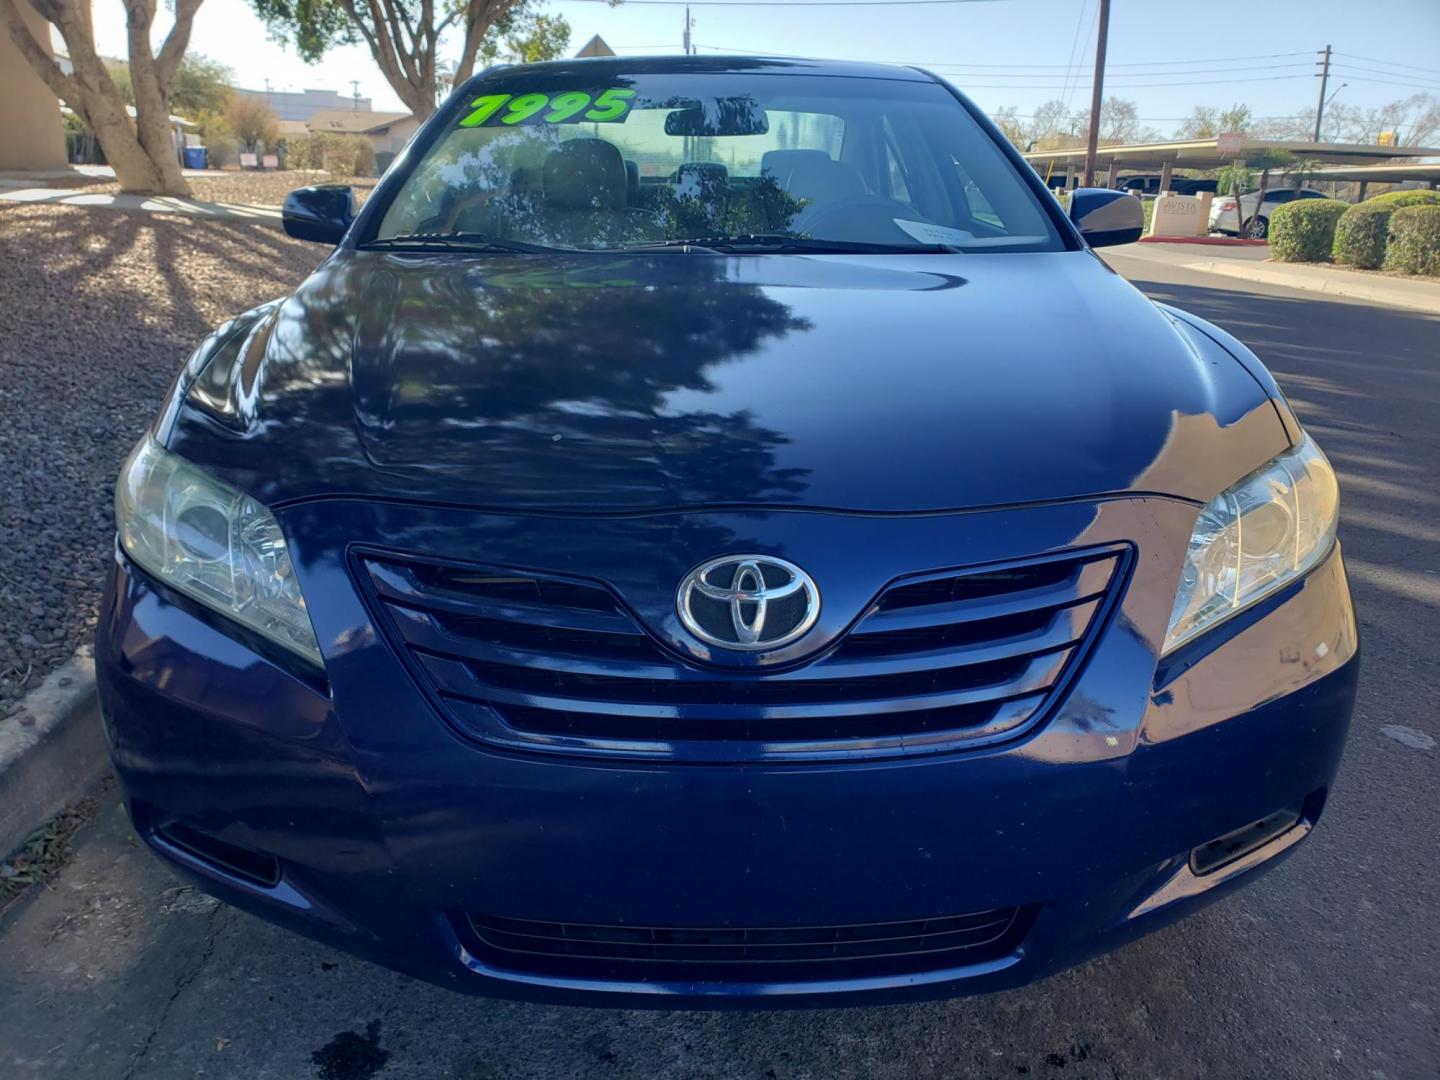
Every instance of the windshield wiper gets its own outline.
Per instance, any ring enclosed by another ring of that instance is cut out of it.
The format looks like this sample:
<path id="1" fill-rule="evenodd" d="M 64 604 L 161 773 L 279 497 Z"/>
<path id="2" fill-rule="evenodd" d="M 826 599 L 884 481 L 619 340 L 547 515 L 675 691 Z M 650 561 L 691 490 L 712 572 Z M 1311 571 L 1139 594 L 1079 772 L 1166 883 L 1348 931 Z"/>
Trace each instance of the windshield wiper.
<path id="1" fill-rule="evenodd" d="M 810 238 L 780 234 L 752 234 L 739 236 L 725 236 L 670 240 L 628 248 L 624 250 L 638 251 L 685 247 L 702 252 L 742 253 L 775 253 L 906 254 L 939 254 L 962 253 L 963 249 L 955 246 L 935 244 L 895 244 Z"/>
<path id="2" fill-rule="evenodd" d="M 528 254 L 562 252 L 567 249 L 494 238 L 483 234 L 463 232 L 405 234 L 368 241 L 359 246 L 366 250 L 459 250 L 478 253 L 521 253 Z"/>

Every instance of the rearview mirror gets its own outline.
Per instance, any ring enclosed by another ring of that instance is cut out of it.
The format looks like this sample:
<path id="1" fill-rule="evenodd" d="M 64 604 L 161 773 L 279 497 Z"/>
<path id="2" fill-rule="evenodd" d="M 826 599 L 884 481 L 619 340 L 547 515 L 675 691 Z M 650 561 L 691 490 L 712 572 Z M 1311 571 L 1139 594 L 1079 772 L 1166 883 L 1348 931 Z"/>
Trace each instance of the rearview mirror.
<path id="1" fill-rule="evenodd" d="M 763 135 L 769 132 L 768 116 L 753 98 L 745 95 L 709 99 L 666 114 L 664 126 L 665 134 L 672 136 L 703 137 L 753 135 Z"/>
<path id="2" fill-rule="evenodd" d="M 340 242 L 355 217 L 354 191 L 347 185 L 320 185 L 294 190 L 287 195 L 282 209 L 282 223 L 287 234 L 298 239 L 334 245 Z"/>
<path id="3" fill-rule="evenodd" d="M 1140 239 L 1144 226 L 1143 205 L 1137 197 L 1124 192 L 1107 189 L 1081 188 L 1070 193 L 1069 216 L 1091 247 L 1097 247 L 1131 243 Z"/>

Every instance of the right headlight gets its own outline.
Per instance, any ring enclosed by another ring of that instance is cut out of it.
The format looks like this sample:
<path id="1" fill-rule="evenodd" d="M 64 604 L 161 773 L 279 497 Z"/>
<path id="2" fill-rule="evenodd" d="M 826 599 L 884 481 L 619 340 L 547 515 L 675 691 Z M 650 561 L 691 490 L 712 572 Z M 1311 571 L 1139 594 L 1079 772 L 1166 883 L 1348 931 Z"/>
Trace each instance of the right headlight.
<path id="1" fill-rule="evenodd" d="M 1162 655 L 1305 574 L 1329 553 L 1334 540 L 1338 515 L 1338 488 L 1333 469 L 1308 434 L 1299 444 L 1217 496 L 1202 510 L 1193 532 L 1163 648 Z"/>
<path id="2" fill-rule="evenodd" d="M 285 541 L 276 519 L 265 506 L 168 451 L 147 434 L 127 459 L 116 485 L 115 510 L 121 547 L 134 562 L 173 588 L 323 669 L 323 661 Z"/>

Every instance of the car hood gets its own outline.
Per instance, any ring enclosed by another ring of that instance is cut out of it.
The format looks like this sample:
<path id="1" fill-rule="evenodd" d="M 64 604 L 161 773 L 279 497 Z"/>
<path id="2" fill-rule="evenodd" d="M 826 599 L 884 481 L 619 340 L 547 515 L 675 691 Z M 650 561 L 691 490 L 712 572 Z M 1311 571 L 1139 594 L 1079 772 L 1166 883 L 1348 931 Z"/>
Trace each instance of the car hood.
<path id="1" fill-rule="evenodd" d="M 470 257 L 339 251 L 291 297 L 217 335 L 176 403 L 168 436 L 172 448 L 270 504 L 328 495 L 391 498 L 513 510 L 627 512 L 706 506 L 784 505 L 874 512 L 955 509 L 1149 492 L 1204 500 L 1288 445 L 1279 414 L 1254 376 L 1206 335 L 1156 307 L 1090 253 L 729 257 L 694 253 Z"/>

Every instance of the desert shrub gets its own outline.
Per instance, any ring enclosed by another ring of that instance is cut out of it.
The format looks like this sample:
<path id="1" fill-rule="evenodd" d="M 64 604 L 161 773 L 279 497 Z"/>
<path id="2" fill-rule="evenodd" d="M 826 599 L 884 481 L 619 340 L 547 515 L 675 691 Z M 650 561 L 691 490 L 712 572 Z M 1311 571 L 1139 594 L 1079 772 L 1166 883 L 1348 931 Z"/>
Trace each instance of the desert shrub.
<path id="1" fill-rule="evenodd" d="M 1294 262 L 1319 262 L 1328 260 L 1332 250 L 1337 224 L 1348 208 L 1346 204 L 1335 200 L 1306 199 L 1288 203 L 1276 209 L 1271 216 L 1268 235 L 1272 256 L 1281 261 Z"/>
<path id="2" fill-rule="evenodd" d="M 1351 207 L 1342 218 L 1337 227 L 1332 255 L 1336 261 L 1364 269 L 1376 269 L 1385 264 L 1387 240 L 1389 233 L 1391 216 L 1396 210 L 1411 206 L 1440 205 L 1440 192 L 1420 190 L 1408 190 L 1383 194 Z"/>
<path id="3" fill-rule="evenodd" d="M 236 137 L 224 113 L 217 111 L 200 113 L 196 119 L 199 126 L 199 134 L 206 147 L 209 167 L 219 169 L 235 161 Z"/>
<path id="4" fill-rule="evenodd" d="M 336 176 L 367 176 L 373 173 L 375 161 L 373 146 L 368 138 L 361 135 L 315 132 L 306 139 L 303 155 L 296 155 L 304 159 L 288 163 L 288 167 L 306 169 L 324 169 Z"/>
<path id="5" fill-rule="evenodd" d="M 1440 205 L 1414 205 L 1398 209 L 1391 215 L 1384 267 L 1388 269 L 1408 273 L 1440 276 Z"/>
<path id="6" fill-rule="evenodd" d="M 234 97 L 226 110 L 226 120 L 234 135 L 248 152 L 255 153 L 273 149 L 279 141 L 279 123 L 274 113 L 261 102 L 250 98 Z"/>

